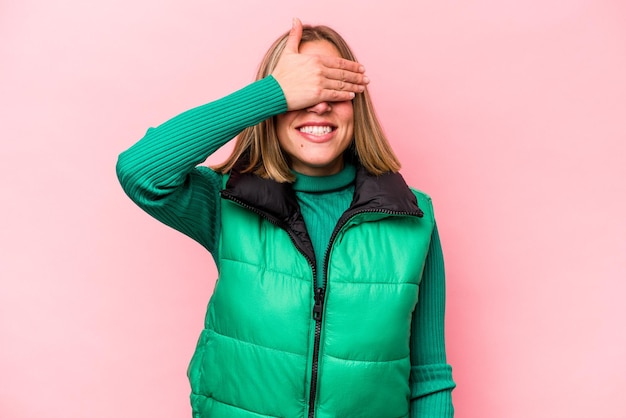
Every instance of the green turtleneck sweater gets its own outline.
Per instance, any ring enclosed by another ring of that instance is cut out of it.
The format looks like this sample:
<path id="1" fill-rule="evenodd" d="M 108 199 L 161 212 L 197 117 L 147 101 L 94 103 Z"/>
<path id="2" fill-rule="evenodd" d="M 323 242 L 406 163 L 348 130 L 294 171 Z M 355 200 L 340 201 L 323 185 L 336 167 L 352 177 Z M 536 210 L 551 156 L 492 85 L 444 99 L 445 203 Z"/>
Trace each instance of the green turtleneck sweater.
<path id="1" fill-rule="evenodd" d="M 219 241 L 220 227 L 220 190 L 222 186 L 222 175 L 200 165 L 214 152 L 244 129 L 288 110 L 282 90 L 274 78 L 269 76 L 223 98 L 187 111 L 154 128 L 149 129 L 143 138 L 118 157 L 117 172 L 121 185 L 132 200 L 150 215 L 194 239 L 214 254 Z M 435 228 L 420 287 L 420 298 L 413 316 L 411 340 L 411 374 L 409 382 L 411 389 L 411 418 L 453 418 L 451 392 L 455 385 L 446 359 L 444 335 L 445 279 L 440 242 Z M 331 233 L 339 218 L 351 202 L 354 188 L 355 167 L 347 164 L 341 172 L 328 177 L 311 177 L 297 173 L 294 187 L 316 255 L 317 271 L 323 272 L 322 263 Z M 318 284 L 324 278 L 318 276 Z"/>
<path id="2" fill-rule="evenodd" d="M 307 229 L 313 245 L 316 258 L 317 283 L 318 287 L 322 287 L 324 269 L 323 265 L 326 252 L 332 232 L 342 214 L 350 205 L 354 191 L 354 181 L 357 169 L 352 165 L 346 165 L 343 170 L 334 175 L 317 177 L 296 173 L 296 180 L 293 186 L 296 194 Z"/>

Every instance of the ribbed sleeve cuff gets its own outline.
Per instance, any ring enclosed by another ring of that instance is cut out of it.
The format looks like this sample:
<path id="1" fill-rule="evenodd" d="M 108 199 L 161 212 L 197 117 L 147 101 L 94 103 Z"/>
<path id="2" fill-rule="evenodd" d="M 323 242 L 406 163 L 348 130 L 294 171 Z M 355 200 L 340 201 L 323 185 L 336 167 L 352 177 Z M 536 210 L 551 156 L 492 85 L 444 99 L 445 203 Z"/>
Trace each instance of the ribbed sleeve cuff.
<path id="1" fill-rule="evenodd" d="M 446 364 L 434 364 L 430 365 L 412 366 L 410 380 L 411 399 L 417 398 L 438 392 L 448 390 L 452 390 L 456 385 L 452 378 L 452 369 L 450 365 Z"/>
<path id="2" fill-rule="evenodd" d="M 451 393 L 456 386 L 452 378 L 452 370 L 449 364 L 430 364 L 428 365 L 412 366 L 410 379 L 411 385 L 411 393 L 410 418 L 453 418 L 454 414 L 454 410 Z"/>
<path id="3" fill-rule="evenodd" d="M 409 418 L 454 418 L 454 408 L 451 397 L 451 393 L 447 391 L 442 392 L 438 392 L 424 398 L 420 398 L 411 402 Z"/>

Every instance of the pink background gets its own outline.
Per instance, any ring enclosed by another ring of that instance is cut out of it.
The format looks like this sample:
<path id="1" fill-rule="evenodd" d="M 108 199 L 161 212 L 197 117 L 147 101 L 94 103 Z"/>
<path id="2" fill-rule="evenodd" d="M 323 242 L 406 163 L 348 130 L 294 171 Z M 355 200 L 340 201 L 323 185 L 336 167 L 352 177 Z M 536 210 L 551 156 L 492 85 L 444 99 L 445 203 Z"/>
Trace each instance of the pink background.
<path id="1" fill-rule="evenodd" d="M 404 165 L 403 173 L 410 183 L 433 195 L 448 267 L 447 349 L 458 387 L 453 393 L 458 418 L 625 417 L 623 398 L 626 387 L 626 308 L 624 303 L 626 260 L 626 6 L 621 0 L 319 1 L 184 1 L 110 0 L 105 2 L 20 0 L 0 3 L 1 199 L 0 288 L 0 416 L 10 418 L 190 417 L 186 368 L 202 325 L 204 311 L 215 277 L 211 257 L 197 244 L 143 214 L 124 195 L 113 172 L 117 154 L 142 136 L 147 129 L 183 110 L 217 98 L 250 82 L 263 52 L 295 15 L 310 23 L 327 23 L 343 33 L 367 68 L 378 112 Z"/>

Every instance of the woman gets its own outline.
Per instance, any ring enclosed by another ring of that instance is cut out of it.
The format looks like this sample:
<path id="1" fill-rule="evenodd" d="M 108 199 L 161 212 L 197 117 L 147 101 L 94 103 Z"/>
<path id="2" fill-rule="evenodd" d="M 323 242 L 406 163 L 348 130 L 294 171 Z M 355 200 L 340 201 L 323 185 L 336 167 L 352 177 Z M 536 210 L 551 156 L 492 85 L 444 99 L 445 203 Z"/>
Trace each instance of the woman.
<path id="1" fill-rule="evenodd" d="M 188 370 L 192 390 L 193 417 L 452 417 L 451 389 L 455 386 L 446 360 L 443 331 L 445 289 L 442 255 L 429 197 L 408 188 L 398 172 L 399 165 L 377 121 L 366 87 L 368 79 L 343 39 L 329 27 L 304 27 L 295 18 L 290 32 L 280 37 L 266 53 L 255 82 L 221 99 L 183 113 L 148 132 L 144 138 L 119 156 L 118 177 L 127 194 L 146 212 L 201 243 L 212 254 L 220 273 L 207 311 L 206 322 Z M 197 165 L 238 134 L 233 153 L 224 163 L 211 169 Z"/>

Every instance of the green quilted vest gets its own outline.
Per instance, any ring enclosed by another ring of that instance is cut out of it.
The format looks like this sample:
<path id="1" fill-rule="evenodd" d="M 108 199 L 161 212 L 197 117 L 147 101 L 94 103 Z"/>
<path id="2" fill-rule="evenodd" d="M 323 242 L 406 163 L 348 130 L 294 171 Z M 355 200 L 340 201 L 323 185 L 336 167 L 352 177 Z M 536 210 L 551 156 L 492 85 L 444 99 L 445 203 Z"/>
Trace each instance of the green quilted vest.
<path id="1" fill-rule="evenodd" d="M 426 195 L 411 191 L 398 173 L 372 177 L 361 168 L 357 171 L 354 202 L 338 222 L 325 256 L 326 280 L 322 288 L 315 288 L 315 257 L 294 193 L 289 184 L 281 184 L 252 175 L 233 172 L 222 193 L 220 250 L 217 259 L 219 275 L 207 312 L 205 325 L 189 368 L 194 418 L 313 417 L 323 418 L 340 417 L 401 418 L 409 415 L 410 331 L 412 314 L 418 299 L 419 284 L 434 224 L 430 200 Z"/>

